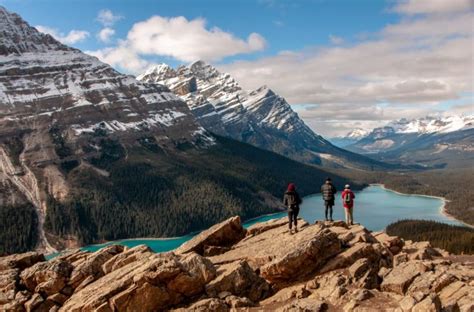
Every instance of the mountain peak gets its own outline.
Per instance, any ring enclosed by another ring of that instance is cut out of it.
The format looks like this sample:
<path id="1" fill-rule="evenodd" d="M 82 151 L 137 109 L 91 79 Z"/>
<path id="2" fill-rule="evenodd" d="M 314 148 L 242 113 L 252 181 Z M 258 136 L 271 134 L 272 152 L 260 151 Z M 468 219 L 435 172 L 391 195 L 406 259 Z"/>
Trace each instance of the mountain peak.
<path id="1" fill-rule="evenodd" d="M 42 52 L 56 50 L 75 50 L 62 44 L 51 36 L 47 34 L 43 34 L 23 20 L 18 14 L 10 12 L 4 7 L 0 6 L 0 55 L 19 54 L 30 52 Z"/>

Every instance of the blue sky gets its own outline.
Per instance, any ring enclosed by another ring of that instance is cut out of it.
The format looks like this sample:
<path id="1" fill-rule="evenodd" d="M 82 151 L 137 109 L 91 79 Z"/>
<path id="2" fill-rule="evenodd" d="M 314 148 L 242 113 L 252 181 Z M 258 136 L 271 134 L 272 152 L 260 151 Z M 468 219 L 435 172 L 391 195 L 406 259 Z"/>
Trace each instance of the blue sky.
<path id="1" fill-rule="evenodd" d="M 2 0 L 0 3 L 10 10 L 18 13 L 32 25 L 41 25 L 51 27 L 63 33 L 76 29 L 88 31 L 90 35 L 84 40 L 70 44 L 82 50 L 96 50 L 109 45 L 99 41 L 94 35 L 104 27 L 97 19 L 99 10 L 109 10 L 122 18 L 114 24 L 115 38 L 124 38 L 134 23 L 145 20 L 154 15 L 170 17 L 183 16 L 190 20 L 204 17 L 209 28 L 216 27 L 243 39 L 253 32 L 259 33 L 266 39 L 267 45 L 264 50 L 253 53 L 227 57 L 219 62 L 223 63 L 238 59 L 252 59 L 276 54 L 281 51 L 290 50 L 298 50 L 314 46 L 331 44 L 330 36 L 342 38 L 347 42 L 353 41 L 363 34 L 376 31 L 388 23 L 395 22 L 400 16 L 387 10 L 387 2 L 376 0 L 347 1 L 339 0 L 273 1 L 269 0 L 215 1 L 190 1 L 176 0 L 148 1 L 140 0 L 134 1 L 76 0 L 72 1 L 22 0 Z M 183 62 L 170 58 L 154 56 L 153 60 L 157 62 L 164 61 L 175 65 Z"/>
<path id="2" fill-rule="evenodd" d="M 474 114 L 473 86 L 474 82 L 472 48 L 474 15 L 471 0 L 358 0 L 322 0 L 290 1 L 280 0 L 148 1 L 116 0 L 112 1 L 0 0 L 0 4 L 10 10 L 18 13 L 32 25 L 66 43 L 98 57 L 124 73 L 139 74 L 153 64 L 163 62 L 176 66 L 203 59 L 234 76 L 244 89 L 253 89 L 265 84 L 287 99 L 310 126 L 318 132 L 328 136 L 341 135 L 358 127 L 369 128 L 382 125 L 393 119 L 414 118 L 435 114 Z"/>

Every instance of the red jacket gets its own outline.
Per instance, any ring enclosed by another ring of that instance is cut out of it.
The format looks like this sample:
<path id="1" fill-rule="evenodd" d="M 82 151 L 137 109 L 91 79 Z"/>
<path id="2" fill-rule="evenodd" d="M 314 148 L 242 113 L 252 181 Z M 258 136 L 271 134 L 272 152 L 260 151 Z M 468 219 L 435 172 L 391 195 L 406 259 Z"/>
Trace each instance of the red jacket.
<path id="1" fill-rule="evenodd" d="M 355 195 L 354 194 L 350 189 L 347 189 L 343 191 L 341 197 L 342 195 L 342 199 L 344 208 L 352 208 L 354 204 Z M 351 199 L 351 201 L 350 203 L 346 203 L 344 199 L 345 199 L 346 194 L 349 194 Z"/>

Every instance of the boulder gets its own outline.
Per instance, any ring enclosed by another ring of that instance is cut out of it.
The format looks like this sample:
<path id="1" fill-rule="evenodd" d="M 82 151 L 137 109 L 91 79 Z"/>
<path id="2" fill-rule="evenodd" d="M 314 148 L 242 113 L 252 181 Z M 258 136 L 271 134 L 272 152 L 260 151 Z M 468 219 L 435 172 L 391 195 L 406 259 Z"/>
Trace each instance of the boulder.
<path id="1" fill-rule="evenodd" d="M 340 252 L 341 246 L 336 234 L 325 228 L 316 236 L 295 248 L 289 249 L 283 255 L 276 257 L 270 262 L 260 268 L 261 275 L 268 281 L 272 283 L 295 280 L 307 275 L 315 272 L 322 267 L 327 260 Z"/>
<path id="2" fill-rule="evenodd" d="M 6 303 L 14 299 L 17 291 L 18 286 L 19 274 L 19 269 L 9 269 L 7 270 L 0 271 L 0 304 Z"/>
<path id="3" fill-rule="evenodd" d="M 357 260 L 362 258 L 366 258 L 370 260 L 375 263 L 380 257 L 375 251 L 371 243 L 358 243 L 346 250 L 336 256 L 329 261 L 327 263 L 320 271 L 322 273 L 328 272 L 334 270 L 348 267 L 353 264 Z"/>
<path id="4" fill-rule="evenodd" d="M 250 300 L 249 298 L 245 297 L 239 297 L 232 295 L 228 296 L 225 299 L 226 304 L 231 308 L 235 309 L 240 308 L 251 307 L 255 306 L 255 303 Z"/>
<path id="5" fill-rule="evenodd" d="M 378 270 L 378 265 L 373 263 L 373 262 L 366 258 L 361 258 L 355 262 L 349 267 L 348 271 L 353 280 L 356 282 L 359 287 L 366 288 L 370 289 L 377 288 L 379 283 Z"/>
<path id="6" fill-rule="evenodd" d="M 401 295 L 404 295 L 410 285 L 415 278 L 422 273 L 427 271 L 428 269 L 423 263 L 414 261 L 410 261 L 399 265 L 395 267 L 385 276 L 381 285 L 381 291 L 387 291 L 397 293 Z"/>
<path id="7" fill-rule="evenodd" d="M 262 233 L 269 230 L 282 226 L 288 226 L 288 220 L 285 218 L 282 218 L 278 219 L 273 219 L 265 222 L 257 223 L 251 226 L 247 229 L 247 236 L 254 236 Z M 303 221 L 300 219 L 298 219 L 298 221 Z"/>
<path id="8" fill-rule="evenodd" d="M 170 310 L 170 312 L 225 312 L 229 311 L 229 309 L 225 302 L 223 300 L 214 298 L 210 298 L 206 299 L 203 299 L 191 305 L 186 308 L 182 308 L 173 310 Z"/>
<path id="9" fill-rule="evenodd" d="M 270 293 L 270 286 L 265 280 L 257 275 L 251 268 L 246 261 L 242 261 L 244 260 L 224 265 L 218 268 L 218 277 L 209 283 L 206 287 L 206 293 L 211 297 L 217 297 L 220 292 L 229 292 L 234 295 L 240 297 L 247 297 L 253 301 L 259 301 L 265 298 Z"/>
<path id="10" fill-rule="evenodd" d="M 317 299 L 311 298 L 305 298 L 303 299 L 298 299 L 282 307 L 274 310 L 280 312 L 322 312 L 328 310 L 328 304 L 323 301 Z"/>
<path id="11" fill-rule="evenodd" d="M 213 265 L 209 260 L 194 253 L 179 255 L 170 252 L 166 253 L 151 254 L 136 261 L 132 262 L 105 275 L 72 294 L 72 295 L 64 304 L 60 311 L 91 310 L 101 310 L 108 311 L 114 309 L 127 311 L 143 303 L 144 310 L 164 310 L 183 302 L 189 297 L 197 296 L 203 293 L 205 284 L 215 277 L 215 270 Z M 141 302 L 144 298 L 149 301 L 145 303 Z"/>
<path id="12" fill-rule="evenodd" d="M 203 256 L 204 252 L 205 246 L 215 246 L 228 247 L 236 243 L 246 236 L 246 230 L 242 227 L 240 217 L 236 216 L 215 225 L 199 234 L 179 247 L 175 252 L 178 254 L 182 254 L 191 252 L 195 252 Z"/>
<path id="13" fill-rule="evenodd" d="M 56 293 L 63 289 L 66 285 L 73 268 L 70 263 L 59 259 L 46 262 L 39 262 L 32 266 L 22 271 L 20 275 L 21 283 L 31 292 L 40 292 L 46 295 L 51 295 Z"/>
<path id="14" fill-rule="evenodd" d="M 426 242 L 416 242 L 409 244 L 406 245 L 403 249 L 403 251 L 407 254 L 409 259 L 412 260 L 430 260 L 441 256 L 437 249 L 433 248 L 430 243 L 425 241 Z"/>
<path id="15" fill-rule="evenodd" d="M 411 311 L 412 308 L 416 305 L 417 301 L 411 296 L 406 296 L 399 302 L 400 308 L 404 311 Z"/>
<path id="16" fill-rule="evenodd" d="M 19 269 L 20 271 L 33 265 L 39 262 L 45 261 L 44 255 L 36 252 L 27 252 L 27 253 L 8 255 L 10 256 L 0 257 L 0 271 L 12 269 Z"/>
<path id="17" fill-rule="evenodd" d="M 80 285 L 87 277 L 93 277 L 88 279 L 90 282 L 104 275 L 105 272 L 103 271 L 102 266 L 105 263 L 110 259 L 116 255 L 121 253 L 124 249 L 124 247 L 120 245 L 112 245 L 101 249 L 98 251 L 87 256 L 81 263 L 76 266 L 72 272 L 69 284 L 74 288 Z"/>
<path id="18" fill-rule="evenodd" d="M 435 294 L 430 294 L 424 299 L 418 303 L 413 307 L 412 312 L 437 312 L 441 311 L 441 305 L 439 297 Z"/>
<path id="19" fill-rule="evenodd" d="M 397 254 L 401 251 L 404 245 L 404 243 L 402 239 L 396 236 L 390 236 L 384 232 L 379 232 L 377 233 L 373 233 L 375 239 L 388 248 L 392 254 L 396 255 Z"/>
<path id="20" fill-rule="evenodd" d="M 151 255 L 152 251 L 148 246 L 144 245 L 139 245 L 132 248 L 125 250 L 122 252 L 117 254 L 106 261 L 102 266 L 102 271 L 107 274 L 128 264 L 138 260 L 144 257 L 147 257 Z"/>

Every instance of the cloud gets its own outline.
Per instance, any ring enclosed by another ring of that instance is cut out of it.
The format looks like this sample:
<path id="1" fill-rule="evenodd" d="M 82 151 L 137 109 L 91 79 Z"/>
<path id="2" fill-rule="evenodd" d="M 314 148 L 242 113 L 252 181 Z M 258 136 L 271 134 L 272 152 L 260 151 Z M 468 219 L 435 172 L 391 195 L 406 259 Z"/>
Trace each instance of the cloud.
<path id="1" fill-rule="evenodd" d="M 60 33 L 57 29 L 46 26 L 38 25 L 34 27 L 38 30 L 38 31 L 49 34 L 59 41 L 65 44 L 74 44 L 83 41 L 91 35 L 88 31 L 80 30 L 72 30 L 68 32 L 70 33 L 65 34 L 61 32 Z"/>
<path id="2" fill-rule="evenodd" d="M 191 62 L 200 59 L 207 61 L 217 61 L 229 56 L 254 52 L 263 50 L 266 45 L 265 39 L 257 33 L 251 33 L 245 40 L 237 37 L 216 27 L 206 28 L 206 19 L 198 18 L 190 21 L 184 17 L 176 17 L 170 18 L 158 16 L 154 16 L 146 20 L 134 24 L 128 33 L 126 39 L 121 40 L 117 46 L 88 52 L 98 57 L 103 61 L 136 74 L 142 72 L 149 63 L 145 58 L 151 56 L 169 57 L 180 61 Z"/>
<path id="3" fill-rule="evenodd" d="M 115 30 L 109 27 L 104 27 L 106 28 L 101 29 L 97 35 L 97 39 L 102 42 L 106 43 L 110 42 L 111 38 L 114 36 L 115 32 Z"/>
<path id="4" fill-rule="evenodd" d="M 405 14 L 434 14 L 464 11 L 466 11 L 473 8 L 473 4 L 472 0 L 448 0 L 450 1 L 442 0 L 408 0 L 404 1 L 401 1 L 394 6 L 393 11 Z"/>
<path id="5" fill-rule="evenodd" d="M 108 27 L 112 26 L 118 21 L 124 18 L 122 17 L 124 16 L 116 15 L 109 9 L 102 9 L 104 10 L 100 10 L 96 19 L 98 21 L 104 26 Z"/>
<path id="6" fill-rule="evenodd" d="M 338 45 L 343 43 L 344 41 L 344 39 L 340 37 L 332 35 L 329 35 L 329 39 L 332 44 Z"/>
<path id="7" fill-rule="evenodd" d="M 263 37 L 256 33 L 251 33 L 245 41 L 216 27 L 209 29 L 206 28 L 206 20 L 199 18 L 192 20 L 188 20 L 184 17 L 177 17 L 169 18 L 158 16 L 154 16 L 143 22 L 136 23 L 128 33 L 127 39 L 131 47 L 141 54 L 168 56 L 178 60 L 188 62 L 200 59 L 208 61 L 217 61 L 227 56 L 258 51 L 263 50 L 265 46 L 265 41 Z"/>
<path id="8" fill-rule="evenodd" d="M 128 46 L 126 42 L 120 41 L 118 47 L 111 47 L 95 51 L 84 51 L 88 54 L 95 56 L 100 59 L 100 60 L 117 68 L 125 68 L 128 72 L 139 73 L 141 72 L 151 65 L 151 63 L 143 59 L 132 49 Z"/>
<path id="9" fill-rule="evenodd" d="M 297 51 L 289 51 L 273 56 L 247 61 L 236 61 L 232 63 L 218 66 L 220 70 L 230 73 L 245 89 L 254 89 L 266 84 L 294 104 L 310 104 L 298 112 L 310 126 L 324 134 L 331 136 L 344 129 L 353 127 L 356 119 L 361 125 L 368 126 L 401 117 L 413 118 L 448 109 L 442 106 L 443 101 L 456 100 L 463 94 L 474 94 L 473 85 L 474 65 L 472 55 L 473 34 L 472 29 L 473 12 L 461 0 L 454 3 L 455 8 L 448 8 L 435 1 L 432 7 L 423 6 L 417 7 L 411 1 L 399 4 L 398 10 L 403 13 L 398 23 L 387 25 L 378 32 L 361 37 L 353 44 L 310 47 Z M 420 12 L 426 13 L 419 15 L 412 15 Z M 420 1 L 427 4 L 432 1 Z"/>

